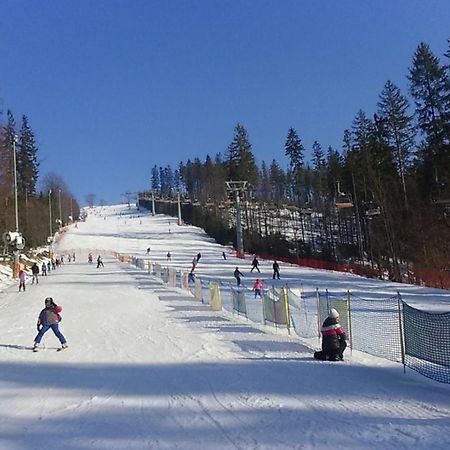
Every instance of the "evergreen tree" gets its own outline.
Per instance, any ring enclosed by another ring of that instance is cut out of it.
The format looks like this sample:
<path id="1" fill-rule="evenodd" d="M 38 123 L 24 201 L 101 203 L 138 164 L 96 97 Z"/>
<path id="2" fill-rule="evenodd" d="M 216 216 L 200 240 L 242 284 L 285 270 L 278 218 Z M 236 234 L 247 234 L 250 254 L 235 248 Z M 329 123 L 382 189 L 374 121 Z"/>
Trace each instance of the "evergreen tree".
<path id="1" fill-rule="evenodd" d="M 304 185 L 304 176 L 303 172 L 304 156 L 304 148 L 298 135 L 295 129 L 291 127 L 288 131 L 287 138 L 285 144 L 285 154 L 289 159 L 289 173 L 288 177 L 292 180 L 292 191 L 293 195 L 297 200 L 299 202 L 305 201 L 305 193 L 303 188 L 302 190 L 302 185 Z"/>
<path id="2" fill-rule="evenodd" d="M 327 151 L 326 168 L 326 176 L 328 192 L 330 197 L 334 198 L 336 191 L 336 181 L 341 180 L 343 170 L 344 162 L 343 158 L 338 151 L 329 146 Z"/>
<path id="3" fill-rule="evenodd" d="M 289 159 L 290 166 L 290 170 L 294 172 L 303 166 L 304 156 L 304 148 L 298 135 L 295 129 L 291 127 L 288 131 L 288 133 L 285 145 L 285 154 Z"/>
<path id="4" fill-rule="evenodd" d="M 314 141 L 312 149 L 313 151 L 313 166 L 315 170 L 319 170 L 324 167 L 326 163 L 325 158 L 325 156 L 322 147 L 319 142 L 315 141 Z"/>
<path id="5" fill-rule="evenodd" d="M 160 182 L 159 171 L 157 165 L 154 165 L 152 169 L 151 176 L 151 190 L 155 193 L 159 192 L 160 188 Z"/>
<path id="6" fill-rule="evenodd" d="M 269 173 L 269 177 L 271 188 L 271 199 L 276 202 L 281 202 L 285 198 L 286 186 L 286 176 L 284 172 L 280 167 L 276 160 L 274 158 L 270 167 Z"/>
<path id="7" fill-rule="evenodd" d="M 311 174 L 312 181 L 313 190 L 319 202 L 319 206 L 322 206 L 323 201 L 327 191 L 326 186 L 326 162 L 324 153 L 321 146 L 319 142 L 315 141 L 312 148 L 313 152 L 313 159 L 312 161 L 314 170 Z"/>
<path id="8" fill-rule="evenodd" d="M 164 195 L 167 196 L 172 196 L 174 189 L 174 178 L 173 171 L 170 165 L 168 165 L 164 170 L 165 190 Z"/>
<path id="9" fill-rule="evenodd" d="M 251 150 L 251 146 L 246 129 L 238 123 L 235 128 L 235 133 L 232 143 L 228 146 L 227 153 L 228 179 L 235 181 L 248 181 L 253 186 L 257 186 L 258 176 L 258 171 L 254 156 Z"/>
<path id="10" fill-rule="evenodd" d="M 259 178 L 260 180 L 259 195 L 261 199 L 261 200 L 267 202 L 270 198 L 271 187 L 270 183 L 269 174 L 267 167 L 267 165 L 265 161 L 263 161 L 261 167 L 260 176 Z"/>
<path id="11" fill-rule="evenodd" d="M 13 196 L 14 182 L 13 155 L 13 141 L 16 135 L 15 128 L 16 124 L 12 113 L 9 109 L 7 112 L 7 123 L 2 133 L 2 146 L 0 152 L 0 178 L 1 182 L 0 185 L 5 196 L 8 197 Z"/>
<path id="12" fill-rule="evenodd" d="M 160 192 L 161 196 L 164 196 L 166 192 L 166 184 L 164 168 L 161 165 L 158 170 L 159 170 L 160 189 Z"/>
<path id="13" fill-rule="evenodd" d="M 19 140 L 19 150 L 17 154 L 18 191 L 19 196 L 23 197 L 36 196 L 36 186 L 38 175 L 38 170 L 39 164 L 37 161 L 37 150 L 33 131 L 29 125 L 27 117 L 24 115 L 22 118 L 22 125 Z"/>
<path id="14" fill-rule="evenodd" d="M 417 121 L 422 133 L 424 140 L 418 152 L 418 165 L 417 169 L 421 190 L 428 197 L 436 199 L 436 193 L 438 197 L 442 194 L 442 190 L 446 190 L 448 196 L 450 192 L 450 156 L 449 97 L 450 85 L 445 68 L 431 51 L 427 44 L 421 43 L 415 52 L 412 66 L 409 71 L 410 89 L 411 94 L 415 101 Z"/>
<path id="15" fill-rule="evenodd" d="M 433 54 L 427 44 L 421 43 L 418 47 L 413 58 L 413 65 L 409 70 L 410 92 L 415 101 L 418 124 L 428 143 L 435 153 L 444 141 L 449 139 L 445 134 L 445 124 L 448 120 L 446 108 L 446 104 L 450 88 L 444 67 L 440 63 L 439 59 Z"/>
<path id="16" fill-rule="evenodd" d="M 412 151 L 413 151 L 415 134 L 412 122 L 412 118 L 408 113 L 409 104 L 407 99 L 401 93 L 399 88 L 394 85 L 391 81 L 387 81 L 380 95 L 378 105 L 379 124 L 384 138 L 388 146 L 391 148 L 396 167 L 401 180 L 402 187 L 405 204 L 407 207 L 407 193 L 405 177 L 408 168 L 410 164 Z"/>

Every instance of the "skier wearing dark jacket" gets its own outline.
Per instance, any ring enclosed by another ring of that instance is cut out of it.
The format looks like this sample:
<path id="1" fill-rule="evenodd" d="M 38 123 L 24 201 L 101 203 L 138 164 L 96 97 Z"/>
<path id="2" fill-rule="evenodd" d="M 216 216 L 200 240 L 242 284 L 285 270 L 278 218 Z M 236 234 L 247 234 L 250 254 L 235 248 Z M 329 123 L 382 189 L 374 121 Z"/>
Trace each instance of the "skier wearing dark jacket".
<path id="1" fill-rule="evenodd" d="M 339 322 L 339 313 L 336 309 L 332 308 L 328 316 L 323 323 L 321 330 L 322 336 L 322 350 L 314 353 L 314 358 L 322 360 L 338 361 L 343 360 L 343 354 L 346 347 L 346 337 L 345 330 Z"/>
<path id="2" fill-rule="evenodd" d="M 32 272 L 32 283 L 33 285 L 36 280 L 36 283 L 39 283 L 38 277 L 39 273 L 39 266 L 38 268 L 36 261 L 32 266 L 31 268 Z"/>
<path id="3" fill-rule="evenodd" d="M 67 348 L 67 342 L 65 338 L 59 330 L 59 322 L 61 321 L 61 317 L 59 314 L 62 310 L 61 306 L 56 305 L 51 297 L 47 297 L 45 300 L 45 308 L 40 312 L 37 324 L 38 335 L 35 337 L 33 350 L 36 351 L 39 344 L 44 334 L 50 329 L 52 330 L 59 340 L 63 348 Z"/>
<path id="4" fill-rule="evenodd" d="M 241 278 L 243 275 L 239 270 L 237 266 L 234 272 L 234 277 L 235 277 L 237 282 L 237 286 L 240 287 L 241 283 Z"/>

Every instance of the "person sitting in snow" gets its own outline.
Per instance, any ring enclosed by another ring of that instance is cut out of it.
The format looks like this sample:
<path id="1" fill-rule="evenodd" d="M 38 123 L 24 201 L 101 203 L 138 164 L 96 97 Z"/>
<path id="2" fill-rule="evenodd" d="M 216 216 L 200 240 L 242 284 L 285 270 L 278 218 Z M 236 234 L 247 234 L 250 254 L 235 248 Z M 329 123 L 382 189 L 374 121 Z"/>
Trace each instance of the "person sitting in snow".
<path id="1" fill-rule="evenodd" d="M 343 361 L 343 354 L 346 347 L 346 337 L 345 330 L 339 322 L 339 313 L 335 308 L 331 308 L 328 316 L 323 323 L 321 330 L 322 336 L 322 350 L 314 353 L 314 358 L 320 360 L 339 361 Z"/>

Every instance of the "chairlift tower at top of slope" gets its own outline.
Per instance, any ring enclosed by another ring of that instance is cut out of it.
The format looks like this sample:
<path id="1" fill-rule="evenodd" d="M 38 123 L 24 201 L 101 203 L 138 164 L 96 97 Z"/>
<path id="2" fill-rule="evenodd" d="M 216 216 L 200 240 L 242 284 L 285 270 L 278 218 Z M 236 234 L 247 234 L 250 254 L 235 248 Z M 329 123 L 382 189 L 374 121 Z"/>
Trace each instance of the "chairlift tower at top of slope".
<path id="1" fill-rule="evenodd" d="M 248 187 L 248 181 L 233 181 L 229 180 L 231 181 L 226 181 L 227 191 L 233 194 L 235 199 L 236 209 L 236 222 L 237 244 L 238 256 L 244 256 L 244 251 L 243 240 L 241 219 L 240 200 L 243 195 Z"/>

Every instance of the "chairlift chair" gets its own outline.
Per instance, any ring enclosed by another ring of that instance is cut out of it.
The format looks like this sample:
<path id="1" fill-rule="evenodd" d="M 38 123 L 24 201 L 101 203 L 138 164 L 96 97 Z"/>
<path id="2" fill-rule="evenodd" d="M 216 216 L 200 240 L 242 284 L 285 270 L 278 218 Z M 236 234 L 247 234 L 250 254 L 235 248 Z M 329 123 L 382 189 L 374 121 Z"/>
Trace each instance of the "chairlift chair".
<path id="1" fill-rule="evenodd" d="M 338 209 L 343 208 L 350 208 L 354 206 L 353 203 L 351 195 L 340 191 L 340 183 L 341 182 L 337 181 L 337 196 L 336 194 L 335 204 Z"/>
<path id="2" fill-rule="evenodd" d="M 338 193 L 338 194 L 335 200 L 335 205 L 339 208 L 350 208 L 354 206 L 351 196 L 348 194 L 342 193 Z"/>
<path id="3" fill-rule="evenodd" d="M 369 201 L 371 202 L 366 202 L 364 203 L 365 209 L 365 215 L 368 217 L 372 217 L 377 216 L 381 214 L 381 208 L 374 203 L 375 202 Z"/>

